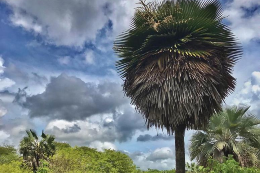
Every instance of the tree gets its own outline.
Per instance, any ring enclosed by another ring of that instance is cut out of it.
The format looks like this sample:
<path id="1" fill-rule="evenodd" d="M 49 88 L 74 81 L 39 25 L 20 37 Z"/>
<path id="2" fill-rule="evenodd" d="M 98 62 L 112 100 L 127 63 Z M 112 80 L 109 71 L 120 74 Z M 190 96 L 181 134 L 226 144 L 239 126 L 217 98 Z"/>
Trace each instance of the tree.
<path id="1" fill-rule="evenodd" d="M 0 146 L 0 165 L 8 163 L 11 163 L 13 161 L 17 161 L 19 158 L 16 152 L 16 149 L 12 146 L 6 145 L 4 146 Z"/>
<path id="2" fill-rule="evenodd" d="M 166 1 L 159 3 L 146 3 L 140 0 L 141 7 L 137 9 L 131 23 L 131 28 L 117 38 L 114 44 L 114 49 L 121 59 L 117 61 L 116 66 L 124 82 L 123 89 L 127 96 L 131 98 L 131 103 L 135 105 L 137 110 L 143 115 L 147 123 L 147 127 L 166 128 L 169 135 L 175 133 L 176 167 L 177 173 L 185 173 L 185 160 L 184 137 L 185 129 L 200 129 L 206 125 L 209 119 L 212 114 L 221 110 L 221 104 L 224 99 L 235 87 L 235 80 L 231 73 L 234 65 L 241 54 L 241 49 L 237 44 L 230 30 L 222 22 L 221 4 L 215 0 L 188 0 Z"/>
<path id="3" fill-rule="evenodd" d="M 204 166 L 207 166 L 207 160 L 211 157 L 223 163 L 223 156 L 233 155 L 235 160 L 239 162 L 241 166 L 256 166 L 258 160 L 260 149 L 260 128 L 256 125 L 260 125 L 260 120 L 252 115 L 246 113 L 250 107 L 231 107 L 211 117 L 208 127 L 204 130 L 196 133 L 192 136 L 190 150 L 191 158 L 192 160 L 196 158 L 199 163 Z"/>
<path id="4" fill-rule="evenodd" d="M 40 166 L 40 160 L 48 160 L 49 157 L 54 155 L 55 151 L 54 138 L 55 140 L 54 136 L 50 135 L 46 135 L 43 131 L 41 137 L 42 138 L 40 141 L 35 131 L 31 130 L 26 130 L 27 136 L 23 138 L 21 142 L 20 143 L 20 154 L 22 154 L 23 158 L 26 163 L 27 164 L 32 167 L 34 172 L 36 172 L 38 167 Z"/>

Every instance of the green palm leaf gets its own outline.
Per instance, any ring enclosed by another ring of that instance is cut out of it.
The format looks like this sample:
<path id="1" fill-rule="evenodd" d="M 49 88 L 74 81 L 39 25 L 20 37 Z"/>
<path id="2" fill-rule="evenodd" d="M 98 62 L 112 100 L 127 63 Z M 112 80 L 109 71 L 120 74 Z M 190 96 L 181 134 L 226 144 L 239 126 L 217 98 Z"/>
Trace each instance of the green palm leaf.
<path id="1" fill-rule="evenodd" d="M 191 159 L 197 159 L 200 164 L 205 165 L 208 163 L 204 161 L 212 157 L 217 160 L 221 161 L 223 156 L 227 156 L 231 153 L 237 161 L 243 166 L 255 166 L 259 163 L 260 141 L 260 129 L 258 125 L 260 124 L 259 119 L 248 113 L 247 112 L 250 107 L 231 107 L 224 110 L 212 116 L 207 127 L 204 131 L 198 132 L 192 136 L 190 149 Z M 201 156 L 201 153 L 208 153 L 207 155 Z M 204 147 L 209 146 L 209 142 L 211 145 L 211 147 Z"/>

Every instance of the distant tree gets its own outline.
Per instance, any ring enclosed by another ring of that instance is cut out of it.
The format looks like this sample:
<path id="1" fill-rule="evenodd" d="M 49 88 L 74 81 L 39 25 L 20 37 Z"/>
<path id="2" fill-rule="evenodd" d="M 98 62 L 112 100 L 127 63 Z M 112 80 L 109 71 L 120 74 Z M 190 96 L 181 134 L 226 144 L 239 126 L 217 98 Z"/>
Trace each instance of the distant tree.
<path id="1" fill-rule="evenodd" d="M 71 148 L 71 147 L 68 143 L 58 142 L 54 142 L 55 148 L 57 150 L 61 150 L 67 148 Z"/>
<path id="2" fill-rule="evenodd" d="M 232 70 L 236 60 L 240 57 L 241 49 L 237 45 L 232 33 L 227 26 L 222 23 L 223 16 L 220 2 L 217 0 L 172 0 L 150 3 L 140 0 L 141 7 L 137 9 L 132 21 L 129 29 L 117 38 L 114 45 L 114 49 L 120 58 L 116 65 L 119 73 L 124 81 L 123 90 L 146 120 L 148 128 L 152 126 L 159 128 L 165 128 L 169 134 L 175 133 L 176 167 L 176 173 L 185 173 L 185 158 L 184 137 L 185 129 L 200 129 L 207 124 L 209 119 L 212 114 L 221 110 L 221 104 L 224 99 L 235 87 L 235 79 L 232 75 Z"/>
<path id="3" fill-rule="evenodd" d="M 211 157 L 216 160 L 222 162 L 223 156 L 228 157 L 229 154 L 233 155 L 235 160 L 239 162 L 243 166 L 256 166 L 259 161 L 260 143 L 260 129 L 258 125 L 260 124 L 260 120 L 255 117 L 247 112 L 250 107 L 230 107 L 232 108 L 227 108 L 223 111 L 211 117 L 208 127 L 201 131 L 197 132 L 192 136 L 190 149 L 191 159 L 196 159 L 201 165 L 206 166 L 207 164 L 207 160 Z"/>
<path id="4" fill-rule="evenodd" d="M 12 146 L 7 145 L 3 146 L 0 146 L 0 164 L 11 163 L 13 161 L 17 161 L 19 157 L 16 152 L 16 149 Z"/>
<path id="5" fill-rule="evenodd" d="M 20 154 L 22 155 L 25 162 L 28 166 L 32 167 L 34 173 L 35 172 L 36 172 L 38 167 L 40 166 L 40 160 L 48 160 L 50 156 L 53 156 L 55 152 L 54 138 L 55 137 L 51 135 L 47 135 L 43 132 L 42 131 L 41 139 L 40 141 L 35 131 L 31 130 L 28 130 L 27 132 L 26 130 L 27 136 L 22 139 L 20 143 Z"/>
<path id="6" fill-rule="evenodd" d="M 112 150 L 105 150 L 104 155 L 111 168 L 116 169 L 114 170 L 118 173 L 134 172 L 136 169 L 136 167 L 133 162 L 131 158 L 125 154 L 121 152 Z"/>

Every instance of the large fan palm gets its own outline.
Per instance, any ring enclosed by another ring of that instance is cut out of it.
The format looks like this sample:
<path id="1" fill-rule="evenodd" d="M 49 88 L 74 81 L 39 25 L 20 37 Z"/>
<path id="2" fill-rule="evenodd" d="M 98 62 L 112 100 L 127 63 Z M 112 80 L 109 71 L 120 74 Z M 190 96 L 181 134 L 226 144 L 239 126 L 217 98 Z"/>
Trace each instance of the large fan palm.
<path id="1" fill-rule="evenodd" d="M 40 141 L 35 131 L 31 130 L 27 130 L 29 131 L 26 131 L 27 135 L 28 136 L 24 137 L 20 143 L 20 154 L 22 154 L 24 160 L 28 165 L 32 167 L 34 172 L 36 172 L 38 167 L 40 166 L 40 160 L 42 159 L 47 160 L 48 158 L 49 157 L 53 155 L 55 151 L 54 138 L 55 140 L 54 136 L 50 135 L 46 135 L 46 134 L 42 132 L 41 138 L 43 138 Z"/>
<path id="2" fill-rule="evenodd" d="M 225 25 L 221 23 L 222 17 L 220 3 L 215 0 L 178 0 L 176 1 L 164 1 L 160 3 L 147 3 L 140 1 L 142 6 L 137 9 L 132 21 L 130 29 L 119 36 L 114 45 L 115 50 L 121 59 L 117 63 L 117 67 L 124 81 L 123 87 L 126 95 L 132 99 L 132 104 L 136 105 L 137 110 L 146 118 L 147 122 L 148 128 L 153 125 L 158 128 L 166 128 L 169 135 L 175 132 L 176 164 L 177 173 L 184 172 L 185 168 L 184 139 L 184 135 L 185 129 L 198 129 L 206 125 L 212 114 L 221 110 L 221 101 L 235 88 L 235 80 L 231 74 L 232 69 L 241 52 L 235 41 L 231 32 Z"/>
<path id="3" fill-rule="evenodd" d="M 237 161 L 243 166 L 257 166 L 258 159 L 260 150 L 260 127 L 258 127 L 260 120 L 251 115 L 246 113 L 249 108 L 245 108 L 231 107 L 233 108 L 228 108 L 221 112 L 211 117 L 208 127 L 204 131 L 200 131 L 196 133 L 192 136 L 190 150 L 191 157 L 192 161 L 195 157 L 200 164 L 205 166 L 210 156 L 217 160 L 222 161 L 223 157 L 232 154 Z"/>

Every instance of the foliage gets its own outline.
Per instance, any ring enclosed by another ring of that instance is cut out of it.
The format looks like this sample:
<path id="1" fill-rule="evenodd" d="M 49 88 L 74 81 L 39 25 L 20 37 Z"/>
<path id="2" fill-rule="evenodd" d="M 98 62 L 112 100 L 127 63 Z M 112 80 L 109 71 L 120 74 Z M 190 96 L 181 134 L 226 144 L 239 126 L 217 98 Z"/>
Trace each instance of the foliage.
<path id="1" fill-rule="evenodd" d="M 134 165 L 131 159 L 126 155 L 122 153 L 116 151 L 110 150 L 106 150 L 103 152 L 99 152 L 93 149 L 86 147 L 70 147 L 69 144 L 63 143 L 59 143 L 55 142 L 56 147 L 58 151 L 48 161 L 44 160 L 39 161 L 42 162 L 38 168 L 37 173 L 86 173 L 84 172 L 93 173 L 158 173 L 175 173 L 175 170 L 161 171 L 153 169 L 149 169 L 146 171 L 138 170 Z M 216 160 L 209 159 L 208 167 L 205 167 L 194 164 L 187 164 L 188 173 L 260 173 L 260 170 L 256 168 L 242 168 L 231 156 L 227 159 L 223 159 L 223 164 Z M 22 164 L 23 162 L 21 157 L 20 159 L 16 159 L 8 163 L 0 164 L 0 173 L 32 173 L 32 170 Z M 13 147 L 10 147 L 13 149 L 5 150 L 1 149 L 2 153 L 14 152 Z"/>
<path id="2" fill-rule="evenodd" d="M 231 155 L 226 159 L 222 159 L 225 161 L 222 163 L 219 162 L 219 161 L 211 159 L 208 160 L 209 164 L 208 167 L 199 166 L 194 164 L 189 164 L 187 165 L 188 171 L 188 173 L 260 173 L 260 169 L 254 168 L 249 168 L 241 167 L 238 162 L 235 161 Z"/>
<path id="3" fill-rule="evenodd" d="M 32 173 L 32 171 L 26 167 L 23 167 L 22 164 L 22 160 L 17 160 L 19 161 L 12 161 L 9 163 L 5 163 L 0 165 L 0 173 Z"/>
<path id="4" fill-rule="evenodd" d="M 191 159 L 196 159 L 200 164 L 205 166 L 207 163 L 206 161 L 211 157 L 217 160 L 221 161 L 224 155 L 227 157 L 230 154 L 234 155 L 235 160 L 236 160 L 243 166 L 255 166 L 259 163 L 260 141 L 260 128 L 256 125 L 260 125 L 260 120 L 255 117 L 251 115 L 246 113 L 249 107 L 231 107 L 211 117 L 208 127 L 204 130 L 196 133 L 192 136 L 190 150 L 191 155 Z"/>
<path id="5" fill-rule="evenodd" d="M 40 141 L 35 131 L 31 130 L 28 131 L 26 131 L 27 135 L 28 136 L 24 137 L 20 143 L 20 155 L 21 153 L 25 162 L 28 166 L 32 167 L 33 171 L 36 172 L 38 167 L 40 166 L 40 160 L 48 160 L 50 156 L 51 156 L 55 153 L 54 136 L 50 135 L 46 135 L 46 134 L 42 132 L 41 138 L 43 138 Z"/>
<path id="6" fill-rule="evenodd" d="M 132 102 L 147 120 L 148 127 L 154 125 L 160 128 L 165 127 L 170 134 L 183 125 L 188 128 L 197 129 L 206 124 L 213 113 L 221 110 L 221 104 L 224 99 L 235 87 L 235 79 L 231 73 L 235 62 L 240 56 L 241 49 L 236 43 L 232 33 L 222 22 L 221 4 L 216 0 L 178 0 L 176 1 L 168 1 L 149 3 L 147 4 L 140 0 L 141 7 L 137 9 L 135 14 L 132 20 L 130 29 L 117 38 L 114 44 L 114 48 L 120 59 L 116 64 L 119 72 L 124 81 L 123 88 L 127 96 L 130 97 Z"/>
<path id="7" fill-rule="evenodd" d="M 167 170 L 161 171 L 154 169 L 149 169 L 146 171 L 141 172 L 144 173 L 175 173 L 175 170 Z"/>
<path id="8" fill-rule="evenodd" d="M 18 156 L 16 152 L 16 150 L 13 146 L 9 146 L 7 145 L 5 146 L 0 146 L 0 165 L 2 164 L 9 163 L 13 161 L 14 161 L 18 160 Z"/>
<path id="9" fill-rule="evenodd" d="M 67 147 L 58 148 L 56 153 L 50 160 L 49 167 L 52 173 L 61 173 L 59 172 L 68 173 L 81 173 L 85 172 L 96 173 L 96 172 L 103 173 L 124 173 L 126 172 L 133 173 L 137 171 L 135 166 L 130 158 L 126 155 L 120 152 L 115 151 L 111 150 L 106 150 L 103 152 L 99 152 L 93 149 L 86 147 L 69 147 L 64 144 L 58 145 Z"/>

